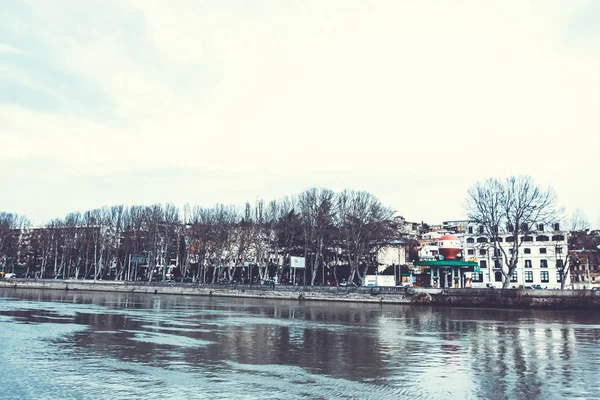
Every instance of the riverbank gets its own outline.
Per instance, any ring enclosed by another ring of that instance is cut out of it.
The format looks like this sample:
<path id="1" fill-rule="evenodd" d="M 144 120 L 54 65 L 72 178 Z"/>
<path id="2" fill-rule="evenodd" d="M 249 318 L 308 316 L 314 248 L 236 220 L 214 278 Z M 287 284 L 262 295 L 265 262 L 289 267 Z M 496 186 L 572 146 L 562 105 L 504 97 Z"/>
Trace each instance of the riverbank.
<path id="1" fill-rule="evenodd" d="M 138 293 L 156 295 L 162 294 L 175 295 L 278 299 L 308 301 L 325 301 L 390 304 L 416 304 L 446 306 L 478 307 L 527 308 L 570 309 L 600 309 L 600 291 L 594 292 L 587 290 L 571 290 L 485 289 L 410 289 L 395 287 L 307 287 L 278 285 L 274 287 L 250 285 L 214 285 L 139 283 L 114 281 L 44 280 L 0 280 L 0 287 L 21 289 L 92 291 L 111 292 Z"/>

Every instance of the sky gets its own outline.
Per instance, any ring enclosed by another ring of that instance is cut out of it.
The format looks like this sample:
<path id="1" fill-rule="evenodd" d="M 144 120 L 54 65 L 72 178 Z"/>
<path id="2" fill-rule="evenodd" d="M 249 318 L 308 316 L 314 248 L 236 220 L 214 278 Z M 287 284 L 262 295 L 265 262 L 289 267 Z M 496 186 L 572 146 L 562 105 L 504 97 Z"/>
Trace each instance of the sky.
<path id="1" fill-rule="evenodd" d="M 314 187 L 367 190 L 409 220 L 436 223 L 466 216 L 463 205 L 468 188 L 481 179 L 530 174 L 538 184 L 555 188 L 561 206 L 580 209 L 594 227 L 600 226 L 600 1 L 500 1 L 356 0 L 274 1 L 118 0 L 1 0 L 0 5 L 0 211 L 23 213 L 37 224 L 65 214 L 115 204 L 189 203 L 207 206 L 277 199 Z"/>

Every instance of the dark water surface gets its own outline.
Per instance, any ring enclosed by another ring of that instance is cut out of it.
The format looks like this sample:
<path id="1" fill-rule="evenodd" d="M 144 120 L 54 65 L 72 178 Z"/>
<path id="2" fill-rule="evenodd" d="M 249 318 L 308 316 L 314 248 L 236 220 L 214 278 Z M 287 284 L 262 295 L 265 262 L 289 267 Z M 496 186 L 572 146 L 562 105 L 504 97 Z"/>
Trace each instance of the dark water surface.
<path id="1" fill-rule="evenodd" d="M 322 398 L 359 399 L 438 399 L 502 398 L 517 399 L 600 398 L 600 318 L 596 312 L 498 310 L 325 303 L 126 294 L 0 289 L 0 398 L 31 399 L 143 398 L 272 399 Z"/>

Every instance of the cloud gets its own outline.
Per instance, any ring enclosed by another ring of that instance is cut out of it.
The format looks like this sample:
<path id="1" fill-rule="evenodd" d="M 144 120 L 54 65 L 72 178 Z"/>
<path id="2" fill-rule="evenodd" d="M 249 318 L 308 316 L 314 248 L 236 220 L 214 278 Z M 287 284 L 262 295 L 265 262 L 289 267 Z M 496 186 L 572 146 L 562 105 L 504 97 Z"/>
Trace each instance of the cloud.
<path id="1" fill-rule="evenodd" d="M 9 54 L 22 54 L 23 52 L 18 49 L 14 47 L 4 43 L 0 43 L 0 53 Z"/>
<path id="2" fill-rule="evenodd" d="M 529 173 L 544 184 L 554 185 L 564 203 L 583 208 L 594 219 L 597 197 L 588 195 L 599 148 L 597 110 L 600 105 L 599 49 L 580 39 L 577 28 L 594 29 L 593 18 L 580 22 L 589 6 L 587 2 L 483 2 L 345 1 L 199 3 L 198 1 L 114 1 L 13 3 L 0 18 L 0 67 L 0 129 L 4 143 L 0 161 L 52 160 L 56 173 L 75 179 L 116 179 L 119 174 L 130 184 L 104 189 L 103 200 L 118 203 L 123 198 L 138 198 L 127 190 L 137 179 L 148 183 L 161 170 L 178 172 L 161 181 L 161 200 L 173 195 L 173 201 L 191 201 L 191 190 L 180 190 L 184 181 L 202 197 L 204 192 L 223 193 L 223 201 L 239 202 L 239 196 L 281 196 L 312 186 L 351 187 L 370 190 L 410 218 L 438 220 L 459 217 L 467 186 L 487 176 Z M 446 198 L 456 206 L 441 211 L 422 196 Z M 91 195 L 79 197 L 81 204 L 93 203 L 98 194 L 90 187 Z M 213 179 L 215 170 L 228 175 L 230 179 Z M 23 199 L 23 208 L 32 209 L 36 201 Z M 25 34 L 20 27 L 31 26 Z"/>

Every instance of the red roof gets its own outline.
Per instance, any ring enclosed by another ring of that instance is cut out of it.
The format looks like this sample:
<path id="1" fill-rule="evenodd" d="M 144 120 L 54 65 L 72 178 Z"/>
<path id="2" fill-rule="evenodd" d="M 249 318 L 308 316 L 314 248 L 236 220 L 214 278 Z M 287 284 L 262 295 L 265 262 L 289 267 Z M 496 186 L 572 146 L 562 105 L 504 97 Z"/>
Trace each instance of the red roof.
<path id="1" fill-rule="evenodd" d="M 439 240 L 439 241 L 448 240 L 458 241 L 459 239 L 458 237 L 452 234 L 445 234 L 447 235 L 443 235 Z"/>

